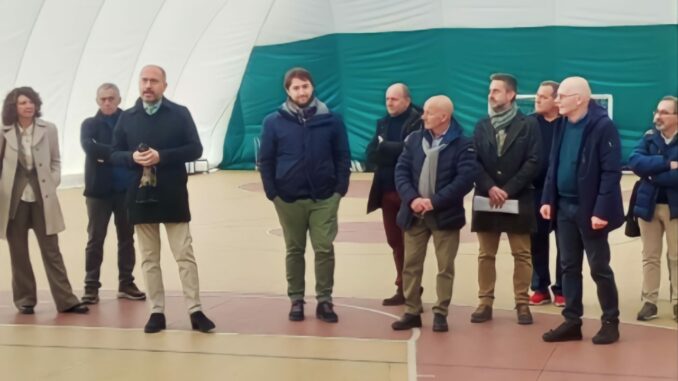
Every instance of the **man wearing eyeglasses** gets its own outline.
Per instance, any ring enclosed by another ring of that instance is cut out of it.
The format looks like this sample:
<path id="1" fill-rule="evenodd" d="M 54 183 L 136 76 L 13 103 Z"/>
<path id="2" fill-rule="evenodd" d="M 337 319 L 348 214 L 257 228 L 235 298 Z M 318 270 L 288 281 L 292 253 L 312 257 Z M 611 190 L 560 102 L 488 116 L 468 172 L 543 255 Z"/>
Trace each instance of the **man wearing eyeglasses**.
<path id="1" fill-rule="evenodd" d="M 644 303 L 637 315 L 637 321 L 647 321 L 657 317 L 657 302 L 660 283 L 662 239 L 665 234 L 671 288 L 670 297 L 674 319 L 678 320 L 678 112 L 678 97 L 666 96 L 658 104 L 653 119 L 655 128 L 648 130 L 633 151 L 629 159 L 630 168 L 641 178 L 633 211 L 638 220 L 641 234 L 643 262 L 642 300 Z"/>
<path id="2" fill-rule="evenodd" d="M 581 332 L 583 309 L 582 264 L 585 252 L 587 257 L 591 275 L 597 287 L 597 293 L 603 314 L 601 328 L 592 339 L 594 344 L 611 344 L 619 339 L 619 322 L 618 295 L 613 272 L 609 264 L 610 260 L 609 232 L 623 225 L 624 217 L 620 184 L 621 176 L 621 145 L 619 135 L 606 110 L 591 99 L 591 90 L 586 79 L 579 77 L 569 77 L 562 82 L 556 99 L 563 121 L 556 131 L 540 211 L 544 219 L 551 220 L 555 226 L 560 251 L 563 270 L 563 291 L 566 303 L 562 313 L 565 320 L 561 325 L 543 335 L 543 340 L 547 342 L 582 340 Z"/>

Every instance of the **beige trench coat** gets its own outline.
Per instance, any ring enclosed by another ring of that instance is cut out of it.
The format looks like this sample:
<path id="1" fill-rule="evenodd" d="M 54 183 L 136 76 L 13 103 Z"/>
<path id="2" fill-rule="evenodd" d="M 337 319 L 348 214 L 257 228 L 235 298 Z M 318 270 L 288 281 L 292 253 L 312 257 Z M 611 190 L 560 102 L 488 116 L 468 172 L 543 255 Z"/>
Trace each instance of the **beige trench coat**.
<path id="1" fill-rule="evenodd" d="M 43 201 L 47 235 L 56 234 L 65 230 L 65 226 L 62 213 L 56 192 L 61 179 L 61 168 L 57 129 L 55 125 L 40 119 L 36 119 L 33 136 L 32 151 L 40 189 L 40 195 Z M 19 144 L 14 126 L 3 126 L 0 135 L 0 155 L 2 162 L 0 169 L 0 239 L 6 239 L 12 193 L 18 160 Z"/>

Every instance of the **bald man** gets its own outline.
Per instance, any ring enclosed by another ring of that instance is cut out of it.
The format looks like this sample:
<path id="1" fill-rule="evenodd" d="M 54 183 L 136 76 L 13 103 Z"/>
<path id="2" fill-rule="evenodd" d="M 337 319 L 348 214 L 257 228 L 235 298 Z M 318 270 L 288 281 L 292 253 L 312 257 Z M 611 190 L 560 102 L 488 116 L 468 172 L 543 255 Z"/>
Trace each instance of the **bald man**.
<path id="1" fill-rule="evenodd" d="M 463 135 L 461 127 L 453 118 L 453 104 L 448 97 L 439 94 L 426 101 L 422 118 L 424 128 L 412 133 L 406 140 L 404 149 L 398 160 L 395 171 L 395 182 L 401 201 L 396 223 L 404 230 L 405 256 L 403 275 L 403 284 L 406 308 L 403 317 L 391 325 L 394 330 L 403 330 L 420 327 L 422 306 L 420 289 L 428 241 L 432 235 L 438 266 L 436 281 L 437 301 L 433 307 L 434 317 L 432 329 L 436 332 L 448 331 L 447 316 L 452 294 L 455 269 L 454 262 L 459 244 L 460 230 L 465 224 L 464 196 L 471 190 L 478 170 L 475 152 L 471 140 Z"/>
<path id="2" fill-rule="evenodd" d="M 402 273 L 404 258 L 404 250 L 403 233 L 396 223 L 396 217 L 401 201 L 396 190 L 394 178 L 395 165 L 403 149 L 404 139 L 412 132 L 421 127 L 421 111 L 412 104 L 409 90 L 405 84 L 397 83 L 388 87 L 385 97 L 387 115 L 378 121 L 375 135 L 367 147 L 366 152 L 368 166 L 374 168 L 374 174 L 367 205 L 367 214 L 381 208 L 384 229 L 388 244 L 392 250 L 395 264 L 396 274 L 395 284 L 397 288 L 394 295 L 383 300 L 382 304 L 386 306 L 401 305 L 405 303 L 402 282 Z"/>
<path id="3" fill-rule="evenodd" d="M 592 339 L 594 344 L 611 344 L 619 339 L 619 321 L 618 296 L 613 272 L 609 264 L 610 260 L 609 233 L 623 224 L 624 217 L 620 184 L 621 174 L 621 147 L 619 135 L 606 110 L 591 99 L 591 90 L 587 81 L 580 77 L 571 77 L 564 80 L 558 89 L 556 101 L 563 119 L 560 127 L 556 129 L 549 167 L 543 193 L 541 212 L 544 219 L 551 220 L 556 229 L 563 270 L 562 287 L 566 303 L 562 314 L 565 320 L 560 326 L 544 334 L 542 339 L 547 342 L 582 340 L 581 330 L 583 310 L 582 297 L 582 264 L 585 252 L 587 257 L 591 275 L 597 287 L 597 295 L 603 312 L 601 328 Z"/>
<path id="4" fill-rule="evenodd" d="M 192 246 L 192 239 L 189 228 L 190 214 L 185 163 L 199 159 L 203 150 L 195 124 L 188 109 L 165 98 L 164 93 L 167 87 L 165 70 L 155 65 L 148 65 L 141 69 L 139 84 L 140 96 L 134 106 L 121 114 L 114 130 L 111 163 L 129 168 L 133 173 L 133 181 L 129 182 L 126 199 L 129 221 L 134 227 L 138 239 L 141 264 L 150 302 L 151 315 L 143 330 L 147 333 L 156 333 L 166 328 L 164 291 L 160 263 L 160 224 L 164 224 L 172 253 L 178 265 L 180 278 L 192 328 L 206 333 L 215 328 L 214 323 L 206 317 L 202 310 L 199 294 L 198 270 Z"/>

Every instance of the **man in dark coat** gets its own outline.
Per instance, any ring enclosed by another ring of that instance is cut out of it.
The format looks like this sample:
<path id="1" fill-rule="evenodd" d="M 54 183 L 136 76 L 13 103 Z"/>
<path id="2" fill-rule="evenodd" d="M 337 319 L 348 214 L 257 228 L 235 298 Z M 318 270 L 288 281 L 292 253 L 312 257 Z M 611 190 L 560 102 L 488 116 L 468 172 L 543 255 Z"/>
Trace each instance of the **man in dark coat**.
<path id="1" fill-rule="evenodd" d="M 452 118 L 453 104 L 447 96 L 440 95 L 432 97 L 425 103 L 423 118 L 425 128 L 412 133 L 406 140 L 405 148 L 398 161 L 395 171 L 395 182 L 402 201 L 397 218 L 398 225 L 405 231 L 405 263 L 403 271 L 403 283 L 406 301 L 406 310 L 402 318 L 391 325 L 394 330 L 403 330 L 421 326 L 422 305 L 420 288 L 428 242 L 433 237 L 438 269 L 436 280 L 437 301 L 433 307 L 434 317 L 432 329 L 436 332 L 444 332 L 448 330 L 447 315 L 452 296 L 455 271 L 454 263 L 459 245 L 460 230 L 465 224 L 464 196 L 472 189 L 478 166 L 471 139 L 463 136 L 461 126 Z"/>
<path id="2" fill-rule="evenodd" d="M 560 122 L 561 118 L 555 100 L 559 83 L 552 81 L 545 81 L 540 84 L 535 97 L 535 113 L 532 115 L 538 122 L 542 139 L 539 171 L 533 182 L 535 189 L 535 210 L 537 222 L 537 230 L 531 235 L 531 248 L 533 269 L 531 287 L 534 292 L 530 297 L 530 305 L 537 305 L 547 304 L 552 301 L 549 289 L 549 285 L 554 296 L 553 301 L 556 306 L 564 308 L 565 302 L 562 292 L 562 268 L 560 264 L 560 254 L 556 249 L 556 268 L 554 281 L 552 287 L 549 264 L 550 260 L 550 236 L 551 230 L 550 221 L 543 219 L 539 211 L 545 178 L 548 168 L 554 129 Z"/>
<path id="3" fill-rule="evenodd" d="M 381 208 L 384 229 L 388 245 L 392 248 L 396 271 L 396 294 L 389 298 L 383 300 L 382 304 L 388 306 L 402 305 L 406 302 L 403 293 L 402 274 L 404 255 L 403 231 L 399 228 L 396 222 L 396 216 L 400 207 L 400 199 L 396 190 L 394 176 L 395 166 L 403 148 L 403 142 L 406 137 L 421 126 L 421 113 L 411 102 L 409 89 L 403 83 L 397 83 L 390 86 L 386 92 L 386 106 L 388 114 L 377 122 L 376 133 L 367 147 L 366 152 L 368 167 L 374 167 L 374 175 L 368 199 L 367 210 L 368 214 L 377 209 Z"/>
<path id="4" fill-rule="evenodd" d="M 123 112 L 114 130 L 114 140 L 111 161 L 117 165 L 124 165 L 134 170 L 135 176 L 128 189 L 127 202 L 130 221 L 135 227 L 142 259 L 142 267 L 151 304 L 151 315 L 144 329 L 146 333 L 156 333 L 166 328 L 166 322 L 164 312 L 165 304 L 160 263 L 160 223 L 164 224 L 172 252 L 179 267 L 179 273 L 193 329 L 208 332 L 216 326 L 203 314 L 199 294 L 198 272 L 192 246 L 192 239 L 189 229 L 190 213 L 188 199 L 186 163 L 198 159 L 202 153 L 202 147 L 195 124 L 187 108 L 164 98 L 163 94 L 167 86 L 165 70 L 158 66 L 149 65 L 142 68 L 139 85 L 141 95 L 133 107 Z"/>
<path id="5" fill-rule="evenodd" d="M 315 254 L 316 298 L 317 302 L 316 317 L 325 322 L 338 323 L 338 317 L 333 308 L 332 300 L 335 260 L 333 243 L 338 230 L 337 213 L 341 197 L 345 195 L 348 189 L 350 170 L 350 156 L 347 133 L 340 118 L 314 96 L 314 87 L 311 74 L 303 68 L 292 68 L 285 73 L 284 84 L 288 97 L 279 109 L 266 117 L 263 123 L 259 159 L 259 166 L 266 197 L 273 202 L 283 230 L 286 248 L 286 270 L 291 307 L 288 317 L 291 321 L 304 321 L 305 271 L 305 247 L 309 235 Z"/>
<path id="6" fill-rule="evenodd" d="M 474 143 L 481 169 L 476 184 L 472 225 L 472 231 L 477 233 L 479 244 L 478 271 L 479 295 L 479 307 L 472 313 L 471 322 L 480 323 L 492 319 L 492 310 L 496 277 L 495 261 L 501 233 L 507 234 L 514 261 L 513 284 L 518 324 L 532 324 L 533 320 L 530 312 L 528 292 L 532 275 L 531 246 L 530 236 L 536 226 L 536 220 L 533 196 L 533 181 L 539 170 L 541 135 L 536 120 L 521 113 L 516 104 L 517 80 L 509 74 L 493 74 L 491 78 L 488 99 L 489 116 L 479 121 L 475 128 Z M 511 204 L 517 202 L 517 209 L 508 207 L 507 201 Z M 480 208 L 481 201 L 490 206 L 486 208 Z"/>
<path id="7" fill-rule="evenodd" d="M 592 339 L 594 344 L 610 344 L 619 339 L 619 321 L 618 296 L 613 272 L 610 266 L 610 250 L 607 233 L 623 225 L 624 217 L 620 184 L 621 176 L 621 145 L 619 135 L 606 110 L 591 99 L 591 90 L 587 81 L 580 77 L 571 77 L 564 80 L 558 89 L 557 102 L 563 120 L 555 133 L 551 157 L 542 199 L 541 215 L 554 223 L 560 249 L 563 272 L 563 288 L 566 304 L 562 314 L 566 321 L 558 327 L 544 334 L 543 340 L 549 342 L 580 340 L 583 310 L 582 264 L 585 251 L 587 257 L 591 275 L 597 287 L 597 294 L 603 312 L 601 329 Z"/>
<path id="8" fill-rule="evenodd" d="M 103 247 L 110 219 L 113 213 L 117 236 L 119 280 L 117 297 L 135 300 L 144 300 L 147 296 L 136 287 L 132 273 L 135 265 L 134 230 L 128 219 L 125 196 L 130 180 L 130 170 L 124 166 L 111 164 L 110 159 L 113 130 L 122 111 L 118 107 L 121 100 L 118 87 L 114 84 L 104 83 L 97 90 L 96 101 L 100 109 L 95 116 L 84 120 L 81 129 L 81 144 L 86 154 L 85 165 L 85 194 L 88 217 L 88 240 L 85 252 L 86 261 L 85 291 L 81 301 L 88 304 L 96 304 L 99 300 L 98 291 L 101 286 L 99 279 L 103 255 Z"/>
<path id="9" fill-rule="evenodd" d="M 666 96 L 658 103 L 654 116 L 654 128 L 646 132 L 631 154 L 629 164 L 635 174 L 641 177 L 633 213 L 638 218 L 643 248 L 643 274 L 642 297 L 643 305 L 637 315 L 637 320 L 646 321 L 657 317 L 657 302 L 660 285 L 662 245 L 662 239 L 665 235 L 667 247 L 667 260 L 669 269 L 670 295 L 674 318 L 678 321 L 678 97 Z"/>

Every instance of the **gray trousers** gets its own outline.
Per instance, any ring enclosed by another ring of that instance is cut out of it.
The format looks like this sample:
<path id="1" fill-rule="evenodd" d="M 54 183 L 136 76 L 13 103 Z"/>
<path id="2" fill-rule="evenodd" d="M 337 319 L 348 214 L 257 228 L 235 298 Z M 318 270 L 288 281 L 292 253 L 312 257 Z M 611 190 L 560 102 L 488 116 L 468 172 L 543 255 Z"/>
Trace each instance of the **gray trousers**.
<path id="1" fill-rule="evenodd" d="M 37 302 L 36 283 L 29 256 L 28 235 L 28 230 L 32 228 L 36 236 L 40 249 L 50 289 L 58 311 L 62 312 L 80 303 L 78 299 L 73 293 L 67 274 L 62 255 L 59 249 L 57 234 L 47 235 L 43 208 L 41 204 L 37 202 L 28 203 L 20 200 L 15 217 L 8 222 L 7 239 L 11 259 L 13 300 L 16 307 L 25 306 L 35 306 Z"/>
<path id="2" fill-rule="evenodd" d="M 103 248 L 110 220 L 113 214 L 117 237 L 118 268 L 119 274 L 119 288 L 132 284 L 134 280 L 132 273 L 135 265 L 134 234 L 133 226 L 128 221 L 125 199 L 125 192 L 120 192 L 105 198 L 86 197 L 86 201 L 88 217 L 88 240 L 85 252 L 86 256 L 85 267 L 86 272 L 85 279 L 85 290 L 97 291 L 101 286 L 100 280 L 100 269 L 103 259 L 104 252 Z"/>

